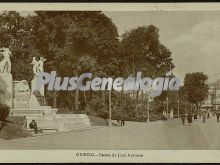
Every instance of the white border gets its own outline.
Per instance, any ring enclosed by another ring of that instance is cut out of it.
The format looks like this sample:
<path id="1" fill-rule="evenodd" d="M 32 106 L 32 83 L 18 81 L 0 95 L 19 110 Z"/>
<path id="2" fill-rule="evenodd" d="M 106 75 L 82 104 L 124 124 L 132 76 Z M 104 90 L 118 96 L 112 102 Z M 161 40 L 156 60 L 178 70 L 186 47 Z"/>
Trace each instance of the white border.
<path id="1" fill-rule="evenodd" d="M 15 162 L 24 163 L 28 162 L 45 163 L 52 162 L 50 163 L 67 162 L 136 162 L 183 162 L 187 163 L 194 162 L 200 163 L 215 162 L 220 162 L 220 150 L 114 150 L 86 150 L 82 151 L 74 150 L 0 150 L 0 163 L 9 162 L 13 163 Z M 94 3 L 42 3 L 0 3 L 0 11 L 11 10 L 23 11 L 44 10 L 69 10 L 67 11 L 76 10 L 84 10 L 91 11 L 95 10 L 108 11 L 208 11 L 220 11 L 220 3 L 175 3 L 177 4 L 170 3 L 166 4 L 162 3 L 155 3 L 157 4 L 149 3 L 145 4 L 145 3 Z M 142 154 L 145 156 L 142 158 L 127 158 L 85 157 L 77 157 L 76 154 L 78 152 L 92 152 L 97 154 L 102 153 L 133 153 Z"/>
<path id="2" fill-rule="evenodd" d="M 106 162 L 106 163 L 113 162 L 138 163 L 136 162 L 143 163 L 151 163 L 155 162 L 162 163 L 160 162 L 171 163 L 181 162 L 184 163 L 189 163 L 193 162 L 198 163 L 207 163 L 211 162 L 216 163 L 220 162 L 220 158 L 219 156 L 220 151 L 216 150 L 199 150 L 201 151 L 195 150 L 114 150 L 58 150 L 7 150 L 3 151 L 0 151 L 0 163 L 25 163 L 29 162 L 40 163 L 68 163 L 72 162 L 77 163 L 82 162 L 84 163 L 91 162 L 95 163 Z M 123 153 L 135 153 L 145 155 L 141 158 L 133 158 L 129 157 L 125 158 L 109 157 L 100 157 L 96 156 L 90 157 L 91 156 L 83 157 L 77 157 L 75 153 L 86 153 L 93 153 L 98 155 L 100 153 L 104 154 Z"/>
<path id="3" fill-rule="evenodd" d="M 108 11 L 205 11 L 209 10 L 212 11 L 216 11 L 220 10 L 220 3 L 0 3 L 0 10 L 4 11 L 5 10 L 29 11 L 36 10 L 69 10 L 67 11 L 76 10 L 80 11 L 84 10 L 91 11 L 97 10 Z"/>

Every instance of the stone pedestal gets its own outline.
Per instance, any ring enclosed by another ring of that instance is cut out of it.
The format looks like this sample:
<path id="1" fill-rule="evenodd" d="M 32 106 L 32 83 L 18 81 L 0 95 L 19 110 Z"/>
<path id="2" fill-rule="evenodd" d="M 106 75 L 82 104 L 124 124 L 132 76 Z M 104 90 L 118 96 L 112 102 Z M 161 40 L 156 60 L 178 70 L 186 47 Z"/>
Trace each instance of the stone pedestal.
<path id="1" fill-rule="evenodd" d="M 32 94 L 34 92 L 36 88 L 37 78 L 34 78 L 31 82 L 31 88 Z M 41 95 L 44 96 L 44 86 L 41 86 L 40 90 L 39 90 Z"/>
<path id="2" fill-rule="evenodd" d="M 12 75 L 9 73 L 0 73 L 0 103 L 2 104 L 4 104 L 8 105 L 12 110 L 13 106 L 13 91 L 12 93 L 13 88 L 13 84 Z"/>
<path id="3" fill-rule="evenodd" d="M 37 109 L 41 108 L 40 104 L 37 99 L 35 95 L 33 94 L 31 94 L 30 101 L 30 103 L 29 108 L 32 109 Z"/>
<path id="4" fill-rule="evenodd" d="M 13 81 L 14 92 L 13 93 L 14 97 L 12 98 L 14 98 L 13 103 L 14 106 L 12 107 L 15 109 L 27 109 L 29 108 L 30 100 L 30 93 L 31 95 L 30 90 L 28 84 L 26 80 L 21 80 L 23 81 Z"/>

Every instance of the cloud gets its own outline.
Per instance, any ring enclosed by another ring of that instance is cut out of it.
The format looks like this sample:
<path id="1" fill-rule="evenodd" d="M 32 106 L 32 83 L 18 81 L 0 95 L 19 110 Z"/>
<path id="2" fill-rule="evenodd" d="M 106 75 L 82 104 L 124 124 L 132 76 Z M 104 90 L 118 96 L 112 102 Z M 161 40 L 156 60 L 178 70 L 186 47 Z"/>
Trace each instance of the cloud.
<path id="1" fill-rule="evenodd" d="M 213 41 L 219 41 L 220 35 L 220 23 L 216 21 L 204 21 L 198 24 L 194 27 L 193 28 L 191 32 L 191 34 L 197 38 L 198 39 L 203 41 L 208 39 L 209 40 L 211 39 Z"/>
<path id="2" fill-rule="evenodd" d="M 213 81 L 220 78 L 219 69 L 220 71 L 220 64 L 219 66 L 220 60 L 220 22 L 216 21 L 204 21 L 199 23 L 192 27 L 192 28 L 188 33 L 175 38 L 170 43 L 171 50 L 173 50 L 174 62 L 176 66 L 176 72 L 180 74 L 183 78 L 186 72 L 203 72 L 209 76 L 209 81 Z"/>
<path id="3" fill-rule="evenodd" d="M 172 42 L 171 40 L 171 44 L 179 44 L 188 42 L 192 42 L 196 41 L 195 37 L 193 35 L 189 34 L 186 34 L 181 36 L 177 38 L 175 38 Z"/>
<path id="4" fill-rule="evenodd" d="M 200 43 L 202 44 L 207 41 L 210 42 L 210 41 L 215 42 L 219 42 L 220 40 L 220 22 L 212 21 L 204 21 L 194 26 L 188 34 L 186 34 L 182 35 L 170 42 L 173 44 L 178 43 L 178 44 L 188 42 Z"/>

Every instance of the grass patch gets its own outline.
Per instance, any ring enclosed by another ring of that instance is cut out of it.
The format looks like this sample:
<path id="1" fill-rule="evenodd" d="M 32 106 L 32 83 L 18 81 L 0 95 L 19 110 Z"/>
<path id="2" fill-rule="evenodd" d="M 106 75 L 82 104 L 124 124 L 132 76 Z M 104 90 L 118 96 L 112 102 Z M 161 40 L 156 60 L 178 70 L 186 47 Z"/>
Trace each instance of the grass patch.
<path id="1" fill-rule="evenodd" d="M 107 126 L 107 124 L 105 120 L 105 119 L 95 116 L 88 116 L 90 120 L 91 121 L 93 126 Z"/>
<path id="2" fill-rule="evenodd" d="M 3 127 L 0 128 L 0 138 L 2 139 L 6 139 L 6 140 L 22 138 L 33 136 L 26 130 L 26 122 L 24 117 L 8 117 L 6 120 L 6 122 Z"/>

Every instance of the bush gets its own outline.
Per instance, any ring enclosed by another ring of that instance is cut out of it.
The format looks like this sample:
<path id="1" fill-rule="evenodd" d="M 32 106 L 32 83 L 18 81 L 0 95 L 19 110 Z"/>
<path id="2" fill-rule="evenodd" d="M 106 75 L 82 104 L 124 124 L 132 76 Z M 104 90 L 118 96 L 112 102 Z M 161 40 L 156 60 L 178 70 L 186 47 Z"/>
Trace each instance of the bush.
<path id="1" fill-rule="evenodd" d="M 7 123 L 7 125 L 6 125 L 1 129 L 0 134 L 0 139 L 7 139 L 5 140 L 14 139 L 23 138 L 27 137 L 31 137 L 32 135 L 25 129 L 17 125 L 15 124 L 17 123 Z"/>
<path id="2" fill-rule="evenodd" d="M 5 121 L 8 116 L 10 111 L 10 107 L 4 104 L 0 104 L 0 121 Z"/>

